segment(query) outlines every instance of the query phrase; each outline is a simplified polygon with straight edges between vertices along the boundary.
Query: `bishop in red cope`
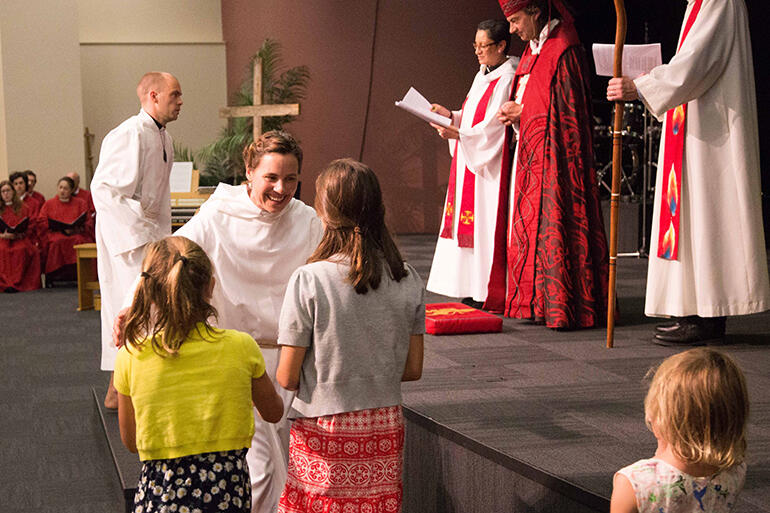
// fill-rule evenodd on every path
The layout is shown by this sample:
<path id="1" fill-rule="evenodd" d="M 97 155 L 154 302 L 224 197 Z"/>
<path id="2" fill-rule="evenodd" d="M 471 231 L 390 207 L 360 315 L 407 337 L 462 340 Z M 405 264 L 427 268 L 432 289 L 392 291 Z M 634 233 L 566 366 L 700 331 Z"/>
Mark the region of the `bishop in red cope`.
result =
<path id="1" fill-rule="evenodd" d="M 496 232 L 494 258 L 488 296 L 485 308 L 511 317 L 533 319 L 552 328 L 582 328 L 601 325 L 606 317 L 608 282 L 608 250 L 599 201 L 592 151 L 592 116 L 585 53 L 576 33 L 571 15 L 559 0 L 499 0 L 512 32 L 528 43 L 516 71 L 511 100 L 500 107 L 499 118 L 517 134 L 511 186 L 505 201 L 499 201 L 498 217 L 508 216 L 508 233 Z"/>

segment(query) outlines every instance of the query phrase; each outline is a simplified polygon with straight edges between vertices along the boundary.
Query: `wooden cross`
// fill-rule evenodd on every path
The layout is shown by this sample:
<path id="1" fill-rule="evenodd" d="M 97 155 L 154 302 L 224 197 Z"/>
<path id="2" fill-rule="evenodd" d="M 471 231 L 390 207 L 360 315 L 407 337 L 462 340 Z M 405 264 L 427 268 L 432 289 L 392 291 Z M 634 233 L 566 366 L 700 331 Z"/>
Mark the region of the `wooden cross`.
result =
<path id="1" fill-rule="evenodd" d="M 247 106 L 224 107 L 220 108 L 220 118 L 253 117 L 253 137 L 255 142 L 262 135 L 262 117 L 268 117 L 294 115 L 298 115 L 300 111 L 300 104 L 282 104 L 262 105 L 262 63 L 261 58 L 257 58 L 254 63 L 253 84 L 253 105 Z"/>

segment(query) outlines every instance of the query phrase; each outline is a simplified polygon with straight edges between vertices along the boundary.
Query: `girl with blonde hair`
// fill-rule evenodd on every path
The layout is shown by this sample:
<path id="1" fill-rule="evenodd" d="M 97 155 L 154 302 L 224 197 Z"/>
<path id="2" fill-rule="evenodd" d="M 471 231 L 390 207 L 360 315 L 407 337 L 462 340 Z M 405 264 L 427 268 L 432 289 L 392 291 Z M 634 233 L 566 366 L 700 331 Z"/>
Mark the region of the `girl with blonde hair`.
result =
<path id="1" fill-rule="evenodd" d="M 251 505 L 250 479 L 245 457 L 254 431 L 252 402 L 264 420 L 277 423 L 283 412 L 283 404 L 267 374 L 260 350 L 252 337 L 239 331 L 213 328 L 208 321 L 217 315 L 210 302 L 214 282 L 211 262 L 200 246 L 186 238 L 174 236 L 149 244 L 142 266 L 141 278 L 125 320 L 123 332 L 125 343 L 118 353 L 115 366 L 114 385 L 118 392 L 118 414 L 122 441 L 131 452 L 138 452 L 143 464 L 140 480 L 134 500 L 134 512 L 161 511 L 214 511 L 249 512 Z"/>
<path id="2" fill-rule="evenodd" d="M 325 511 L 400 511 L 402 499 L 402 466 L 404 435 L 400 382 L 419 379 L 422 371 L 424 320 L 423 283 L 414 269 L 404 262 L 385 224 L 385 210 L 377 177 L 366 165 L 348 158 L 333 161 L 316 180 L 316 209 L 326 229 L 317 251 L 291 277 L 281 311 L 278 342 L 281 352 L 276 378 L 281 386 L 298 392 L 292 404 L 288 478 L 277 511 L 287 513 Z M 308 471 L 315 468 L 330 470 L 326 472 Z"/>
<path id="3" fill-rule="evenodd" d="M 657 439 L 658 447 L 653 458 L 641 460 L 616 472 L 611 503 L 611 513 L 680 513 L 702 511 L 717 513 L 732 511 L 745 480 L 746 425 L 749 412 L 749 400 L 744 376 L 734 361 L 724 353 L 707 348 L 697 348 L 669 357 L 660 365 L 655 373 L 645 400 L 646 423 Z"/>

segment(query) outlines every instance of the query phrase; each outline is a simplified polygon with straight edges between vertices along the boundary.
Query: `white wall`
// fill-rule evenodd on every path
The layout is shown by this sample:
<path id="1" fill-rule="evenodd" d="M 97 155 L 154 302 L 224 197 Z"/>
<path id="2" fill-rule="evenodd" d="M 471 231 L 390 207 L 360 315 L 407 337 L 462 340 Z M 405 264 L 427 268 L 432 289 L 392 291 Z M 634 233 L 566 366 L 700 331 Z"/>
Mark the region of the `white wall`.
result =
<path id="1" fill-rule="evenodd" d="M 175 141 L 196 151 L 216 138 L 223 124 L 218 115 L 219 107 L 226 105 L 226 77 L 224 45 L 163 44 L 159 45 L 103 45 L 82 45 L 82 71 L 84 116 L 85 126 L 95 135 L 94 148 L 94 167 L 97 162 L 101 141 L 108 132 L 129 116 L 136 114 L 140 107 L 135 91 L 137 82 L 146 71 L 169 71 L 179 79 L 182 90 L 184 103 L 178 120 L 169 124 L 169 130 Z"/>
<path id="2" fill-rule="evenodd" d="M 3 83 L 2 42 L 2 24 L 0 24 L 0 181 L 4 179 L 8 174 L 7 146 L 6 129 L 5 99 Z"/>
<path id="3" fill-rule="evenodd" d="M 94 134 L 93 165 L 97 165 L 101 141 L 108 131 L 140 109 L 134 87 L 143 73 L 155 70 L 172 72 L 181 82 L 184 103 L 179 120 L 170 125 L 169 130 L 176 141 L 195 150 L 215 139 L 225 122 L 218 117 L 218 108 L 227 104 L 225 47 L 222 37 L 220 0 L 0 0 L 0 179 L 4 179 L 11 171 L 31 168 L 38 174 L 38 190 L 48 197 L 54 194 L 56 180 L 67 172 L 76 171 L 83 177 L 82 184 L 86 187 L 91 177 L 87 176 L 83 134 L 86 127 Z"/>
<path id="4" fill-rule="evenodd" d="M 221 13 L 220 0 L 78 0 L 80 43 L 149 43 L 172 42 L 179 43 L 222 42 Z"/>
<path id="5" fill-rule="evenodd" d="M 10 171 L 32 168 L 38 174 L 39 190 L 48 197 L 54 193 L 56 179 L 70 171 L 80 171 L 84 168 L 83 121 L 80 69 L 80 53 L 77 18 L 77 5 L 75 0 L 1 0 L 0 5 L 0 62 L 2 66 L 0 93 L 2 105 L 0 123 L 5 138 L 4 150 L 0 150 L 0 177 L 4 179 Z M 3 138 L 0 133 L 0 146 Z"/>
<path id="6" fill-rule="evenodd" d="M 134 86 L 146 71 L 168 71 L 180 80 L 184 102 L 179 119 L 169 125 L 169 131 L 177 142 L 196 151 L 216 138 L 225 121 L 218 117 L 218 108 L 227 104 L 225 47 L 222 37 L 220 0 L 77 0 L 81 48 L 84 124 L 95 136 L 93 148 L 93 165 L 97 165 L 101 142 L 108 131 L 140 109 Z"/>

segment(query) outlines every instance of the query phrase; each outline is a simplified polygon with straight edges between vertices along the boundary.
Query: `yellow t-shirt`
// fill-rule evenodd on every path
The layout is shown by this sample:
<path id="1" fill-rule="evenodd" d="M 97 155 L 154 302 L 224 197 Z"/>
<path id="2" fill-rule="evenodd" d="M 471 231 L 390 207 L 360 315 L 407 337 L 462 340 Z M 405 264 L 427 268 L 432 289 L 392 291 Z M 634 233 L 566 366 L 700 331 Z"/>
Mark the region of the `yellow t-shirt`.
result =
<path id="1" fill-rule="evenodd" d="M 141 350 L 120 348 L 115 362 L 114 385 L 118 392 L 131 397 L 135 412 L 136 428 L 136 443 L 141 461 L 165 459 L 209 452 L 236 450 L 250 446 L 254 430 L 252 407 L 252 379 L 260 377 L 265 373 L 265 364 L 260 350 L 253 338 L 245 333 L 233 330 L 222 330 L 207 334 L 204 324 L 198 324 L 199 330 L 193 329 L 181 346 L 177 355 L 162 357 L 155 353 L 148 340 Z"/>

